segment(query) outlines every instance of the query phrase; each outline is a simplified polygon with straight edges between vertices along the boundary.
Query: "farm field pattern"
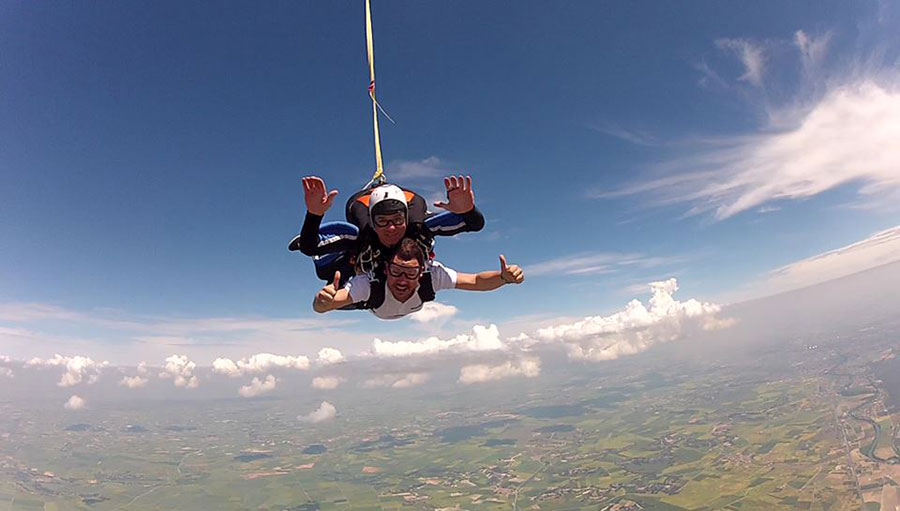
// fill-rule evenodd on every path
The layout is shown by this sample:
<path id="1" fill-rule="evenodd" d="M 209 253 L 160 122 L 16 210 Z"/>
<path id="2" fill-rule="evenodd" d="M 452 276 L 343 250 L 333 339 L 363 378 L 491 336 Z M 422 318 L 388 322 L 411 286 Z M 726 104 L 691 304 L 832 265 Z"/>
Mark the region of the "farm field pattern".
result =
<path id="1" fill-rule="evenodd" d="M 547 370 L 540 378 L 515 380 L 488 388 L 450 384 L 392 392 L 334 391 L 341 413 L 333 422 L 311 425 L 296 421 L 303 408 L 291 397 L 140 403 L 111 402 L 79 414 L 62 411 L 57 404 L 9 402 L 0 404 L 0 510 L 156 510 L 179 509 L 327 510 L 485 509 L 490 510 L 664 510 L 879 509 L 895 500 L 900 473 L 896 434 L 897 410 L 885 404 L 892 398 L 877 374 L 897 367 L 889 337 L 861 336 L 858 340 L 813 344 L 801 339 L 758 353 L 753 360 L 732 359 L 707 362 L 675 357 L 672 346 L 625 363 L 586 366 L 575 373 Z M 876 349 L 854 350 L 854 341 Z M 881 426 L 877 435 L 867 418 Z"/>

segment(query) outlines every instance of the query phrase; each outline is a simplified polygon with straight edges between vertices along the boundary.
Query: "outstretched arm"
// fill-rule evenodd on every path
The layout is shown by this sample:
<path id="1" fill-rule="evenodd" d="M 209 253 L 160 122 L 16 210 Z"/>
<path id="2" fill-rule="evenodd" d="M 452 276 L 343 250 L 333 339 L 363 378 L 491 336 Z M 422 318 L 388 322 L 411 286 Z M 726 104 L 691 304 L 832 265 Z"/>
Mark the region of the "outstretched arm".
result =
<path id="1" fill-rule="evenodd" d="M 319 313 L 323 313 L 338 309 L 351 304 L 352 302 L 349 291 L 346 287 L 338 289 L 340 278 L 340 272 L 336 271 L 334 277 L 334 281 L 323 287 L 317 294 L 313 303 L 313 309 Z"/>
<path id="2" fill-rule="evenodd" d="M 506 284 L 521 284 L 524 280 L 524 274 L 522 269 L 516 265 L 508 265 L 504 256 L 500 254 L 500 270 L 486 271 L 475 274 L 461 273 L 457 274 L 456 288 L 459 289 L 473 291 L 489 291 L 494 290 Z"/>
<path id="3" fill-rule="evenodd" d="M 454 235 L 461 232 L 476 232 L 481 230 L 485 224 L 484 215 L 475 207 L 474 198 L 474 193 L 471 176 L 458 176 L 444 177 L 444 184 L 447 195 L 447 202 L 439 201 L 433 205 L 446 211 L 430 217 L 425 222 L 432 235 Z"/>
<path id="4" fill-rule="evenodd" d="M 292 251 L 298 250 L 309 256 L 314 256 L 355 249 L 358 231 L 355 227 L 343 222 L 329 222 L 322 229 L 322 222 L 325 212 L 331 207 L 338 192 L 334 190 L 328 192 L 324 182 L 321 178 L 313 176 L 302 177 L 304 200 L 307 208 L 300 234 L 294 237 L 289 244 L 288 248 Z"/>

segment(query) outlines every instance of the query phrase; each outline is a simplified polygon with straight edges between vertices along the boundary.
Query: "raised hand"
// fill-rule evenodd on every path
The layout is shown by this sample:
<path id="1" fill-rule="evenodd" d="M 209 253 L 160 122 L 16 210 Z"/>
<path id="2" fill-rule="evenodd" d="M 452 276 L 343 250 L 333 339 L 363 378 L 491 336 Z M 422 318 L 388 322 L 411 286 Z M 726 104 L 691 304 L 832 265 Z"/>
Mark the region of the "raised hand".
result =
<path id="1" fill-rule="evenodd" d="M 500 277 L 504 283 L 521 284 L 524 280 L 524 274 L 522 269 L 517 265 L 508 265 L 505 256 L 501 254 L 499 257 L 500 261 Z"/>
<path id="2" fill-rule="evenodd" d="M 330 283 L 323 287 L 317 294 L 315 300 L 316 305 L 320 306 L 324 309 L 331 305 L 334 301 L 335 296 L 339 288 L 340 276 L 340 271 L 336 271 L 334 275 L 333 283 Z"/>
<path id="3" fill-rule="evenodd" d="M 325 212 L 331 207 L 334 199 L 338 193 L 337 189 L 326 193 L 327 189 L 324 182 L 321 178 L 312 176 L 302 178 L 305 202 L 308 212 L 318 216 L 324 216 Z"/>
<path id="4" fill-rule="evenodd" d="M 451 176 L 443 178 L 447 194 L 448 202 L 439 201 L 434 203 L 435 207 L 447 210 L 457 214 L 463 214 L 471 211 L 474 207 L 474 194 L 471 176 Z"/>

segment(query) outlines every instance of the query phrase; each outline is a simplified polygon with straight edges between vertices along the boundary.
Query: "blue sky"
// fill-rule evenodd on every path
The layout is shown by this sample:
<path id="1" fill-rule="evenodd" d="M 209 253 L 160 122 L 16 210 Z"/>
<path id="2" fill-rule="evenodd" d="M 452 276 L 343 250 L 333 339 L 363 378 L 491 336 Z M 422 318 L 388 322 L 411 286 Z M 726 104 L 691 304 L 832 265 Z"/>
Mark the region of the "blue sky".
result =
<path id="1" fill-rule="evenodd" d="M 448 335 L 477 323 L 604 314 L 648 293 L 637 290 L 646 283 L 676 276 L 681 296 L 718 301 L 765 280 L 772 270 L 851 244 L 897 225 L 900 158 L 890 144 L 898 125 L 898 8 L 890 2 L 524 2 L 374 2 L 377 97 L 397 123 L 381 122 L 387 176 L 433 197 L 445 172 L 471 173 L 487 226 L 482 233 L 438 240 L 438 259 L 465 272 L 495 268 L 498 253 L 528 269 L 526 285 L 478 295 L 450 292 L 439 299 L 458 308 L 449 323 L 383 323 L 363 313 L 315 315 L 309 305 L 318 286 L 309 259 L 285 249 L 303 217 L 300 176 L 318 174 L 345 199 L 371 176 L 373 161 L 362 2 L 188 2 L 42 3 L 10 1 L 0 5 L 0 268 L 0 299 L 9 347 L 26 332 L 56 341 L 53 349 L 36 343 L 42 356 L 91 339 L 99 356 L 127 358 L 134 339 L 102 321 L 123 317 L 151 323 L 212 318 L 296 318 L 299 345 L 322 346 L 321 328 L 334 328 L 345 337 Z M 46 312 L 22 317 L 22 303 Z M 340 207 L 327 218 L 340 219 Z"/>

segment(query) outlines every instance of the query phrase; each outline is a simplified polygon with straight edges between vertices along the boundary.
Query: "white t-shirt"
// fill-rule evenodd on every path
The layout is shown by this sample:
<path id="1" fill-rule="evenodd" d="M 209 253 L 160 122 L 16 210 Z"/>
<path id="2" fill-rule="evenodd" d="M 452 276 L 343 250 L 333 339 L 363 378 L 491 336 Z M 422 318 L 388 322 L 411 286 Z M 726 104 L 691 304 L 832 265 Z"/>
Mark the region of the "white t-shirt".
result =
<path id="1" fill-rule="evenodd" d="M 385 288 L 385 298 L 383 304 L 372 312 L 381 319 L 398 319 L 421 309 L 424 305 L 418 294 L 418 285 L 409 300 L 400 303 L 393 295 L 389 289 Z M 457 280 L 457 272 L 444 266 L 437 261 L 433 261 L 429 270 L 433 288 L 435 292 L 442 290 L 455 288 Z M 345 285 L 354 304 L 369 299 L 371 289 L 370 285 L 372 278 L 367 274 L 353 276 Z"/>

